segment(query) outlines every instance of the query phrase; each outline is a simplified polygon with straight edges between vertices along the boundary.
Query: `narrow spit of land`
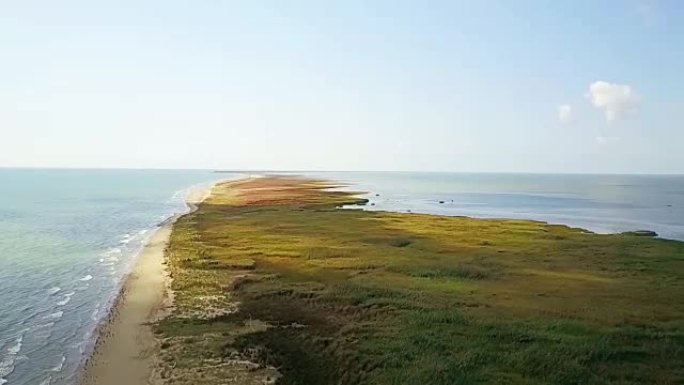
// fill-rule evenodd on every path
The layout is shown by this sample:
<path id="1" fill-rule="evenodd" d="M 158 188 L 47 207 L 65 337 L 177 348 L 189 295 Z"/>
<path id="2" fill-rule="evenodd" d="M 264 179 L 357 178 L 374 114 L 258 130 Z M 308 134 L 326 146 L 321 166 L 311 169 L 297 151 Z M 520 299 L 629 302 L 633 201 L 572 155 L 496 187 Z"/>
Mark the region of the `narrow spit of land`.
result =
<path id="1" fill-rule="evenodd" d="M 516 384 L 673 384 L 684 380 L 684 243 L 629 235 L 599 235 L 578 229 L 532 221 L 479 219 L 338 209 L 342 204 L 360 202 L 353 194 L 328 190 L 332 183 L 315 180 L 270 177 L 218 184 L 198 210 L 179 219 L 174 226 L 167 252 L 176 304 L 170 316 L 157 324 L 154 331 L 161 342 L 158 377 L 171 384 L 407 384 L 511 383 Z"/>

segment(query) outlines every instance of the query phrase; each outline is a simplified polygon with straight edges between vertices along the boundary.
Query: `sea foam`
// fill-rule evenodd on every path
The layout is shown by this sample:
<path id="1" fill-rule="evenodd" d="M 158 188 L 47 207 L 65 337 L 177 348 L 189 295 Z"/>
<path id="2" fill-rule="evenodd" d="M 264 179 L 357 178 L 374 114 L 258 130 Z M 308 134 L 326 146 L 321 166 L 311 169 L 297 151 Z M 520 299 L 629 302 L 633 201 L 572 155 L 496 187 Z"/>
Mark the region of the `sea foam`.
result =
<path id="1" fill-rule="evenodd" d="M 73 292 L 68 293 L 63 296 L 63 299 L 57 302 L 56 303 L 57 306 L 63 306 L 67 304 L 75 293 L 75 292 L 71 291 Z"/>
<path id="2" fill-rule="evenodd" d="M 59 372 L 61 371 L 66 360 L 66 357 L 62 355 L 60 363 L 54 367 L 50 369 L 50 371 L 55 372 Z"/>
<path id="3" fill-rule="evenodd" d="M 5 378 L 14 371 L 16 358 L 22 346 L 23 337 L 23 333 L 18 336 L 13 345 L 9 346 L 6 350 L 6 353 L 0 362 L 0 385 L 4 384 L 8 382 Z"/>
<path id="4" fill-rule="evenodd" d="M 61 288 L 56 286 L 49 289 L 48 292 L 49 295 L 53 295 L 61 291 Z"/>
<path id="5" fill-rule="evenodd" d="M 63 311 L 57 311 L 43 317 L 44 319 L 51 320 L 56 320 L 54 321 L 61 319 L 63 315 Z"/>

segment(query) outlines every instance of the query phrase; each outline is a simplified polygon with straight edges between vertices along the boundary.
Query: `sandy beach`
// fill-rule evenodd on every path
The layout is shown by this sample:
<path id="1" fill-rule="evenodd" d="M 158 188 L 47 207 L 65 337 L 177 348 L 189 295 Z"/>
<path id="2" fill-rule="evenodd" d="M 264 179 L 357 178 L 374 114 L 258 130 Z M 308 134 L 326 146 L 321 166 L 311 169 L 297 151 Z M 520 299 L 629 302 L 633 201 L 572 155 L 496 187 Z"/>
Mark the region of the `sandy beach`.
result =
<path id="1" fill-rule="evenodd" d="M 163 315 L 165 309 L 169 306 L 168 277 L 164 264 L 166 248 L 177 216 L 169 219 L 155 232 L 140 254 L 133 270 L 125 282 L 121 295 L 112 311 L 112 316 L 108 323 L 101 328 L 99 338 L 93 355 L 87 363 L 80 384 L 85 385 L 113 385 L 128 384 L 132 385 L 153 383 L 152 377 L 156 350 L 158 346 L 150 324 Z M 211 188 L 191 190 L 187 202 L 191 212 L 197 209 L 197 205 L 207 197 Z"/>

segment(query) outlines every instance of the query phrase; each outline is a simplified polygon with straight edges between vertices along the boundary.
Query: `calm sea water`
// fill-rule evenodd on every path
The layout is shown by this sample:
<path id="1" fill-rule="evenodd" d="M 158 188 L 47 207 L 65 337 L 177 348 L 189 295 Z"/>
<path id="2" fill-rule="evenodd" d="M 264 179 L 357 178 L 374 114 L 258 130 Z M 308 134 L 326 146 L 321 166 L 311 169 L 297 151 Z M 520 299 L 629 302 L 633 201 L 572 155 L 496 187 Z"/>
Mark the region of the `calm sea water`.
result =
<path id="1" fill-rule="evenodd" d="M 84 359 L 92 349 L 95 327 L 106 315 L 137 253 L 158 223 L 174 214 L 186 211 L 184 196 L 191 186 L 236 178 L 239 174 L 215 174 L 208 171 L 14 170 L 0 169 L 0 384 L 72 384 Z M 528 218 L 572 225 L 600 232 L 651 229 L 668 238 L 684 240 L 684 176 L 623 176 L 408 173 L 334 173 L 303 173 L 302 174 L 350 182 L 353 189 L 367 191 L 372 203 L 366 209 L 484 217 Z"/>
<path id="2" fill-rule="evenodd" d="M 72 384 L 86 354 L 92 350 L 95 327 L 106 315 L 136 254 L 158 224 L 174 214 L 186 211 L 184 197 L 190 186 L 209 182 L 228 175 L 218 175 L 207 171 L 37 170 L 0 169 L 0 384 Z"/>
<path id="3" fill-rule="evenodd" d="M 329 173 L 308 173 L 313 176 L 325 177 L 351 183 L 351 188 L 369 192 L 367 196 L 375 206 L 367 205 L 366 210 L 409 211 L 433 214 L 469 216 L 489 218 L 509 218 L 532 219 L 570 225 L 601 233 L 609 233 L 641 229 L 654 230 L 662 237 L 671 239 L 684 240 L 684 175 L 671 176 L 623 175 L 554 175 L 532 174 L 476 174 L 454 173 L 378 173 L 333 172 Z"/>

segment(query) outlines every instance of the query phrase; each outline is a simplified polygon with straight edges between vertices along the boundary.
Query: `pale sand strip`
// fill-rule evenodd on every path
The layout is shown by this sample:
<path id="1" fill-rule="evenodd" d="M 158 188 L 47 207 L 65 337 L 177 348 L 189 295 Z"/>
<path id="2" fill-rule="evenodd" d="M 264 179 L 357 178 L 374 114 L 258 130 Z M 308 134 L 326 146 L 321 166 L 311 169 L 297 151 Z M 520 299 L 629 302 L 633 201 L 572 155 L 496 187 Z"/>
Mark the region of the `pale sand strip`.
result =
<path id="1" fill-rule="evenodd" d="M 164 300 L 167 295 L 167 282 L 168 278 L 164 263 L 165 258 L 164 254 L 176 217 L 169 220 L 155 232 L 138 257 L 135 267 L 127 279 L 119 299 L 113 310 L 110 322 L 101 329 L 99 339 L 93 355 L 85 367 L 81 384 L 86 385 L 141 385 L 152 383 L 151 379 L 157 347 L 157 343 L 149 323 L 155 320 L 166 305 Z M 192 212 L 196 209 L 197 205 L 209 195 L 210 189 L 200 189 L 190 192 L 187 203 Z"/>

